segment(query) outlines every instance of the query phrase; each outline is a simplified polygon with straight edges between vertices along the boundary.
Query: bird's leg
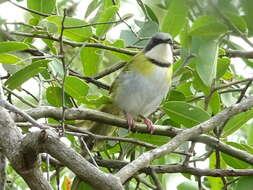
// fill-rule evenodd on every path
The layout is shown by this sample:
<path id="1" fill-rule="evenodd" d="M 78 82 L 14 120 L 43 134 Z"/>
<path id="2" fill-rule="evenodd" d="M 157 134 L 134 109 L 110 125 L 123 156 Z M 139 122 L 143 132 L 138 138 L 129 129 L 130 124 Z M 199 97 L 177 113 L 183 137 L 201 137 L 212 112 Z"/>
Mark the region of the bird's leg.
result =
<path id="1" fill-rule="evenodd" d="M 128 128 L 130 132 L 131 130 L 132 129 L 135 127 L 135 123 L 133 117 L 128 113 L 126 113 L 126 117 L 128 125 Z"/>
<path id="2" fill-rule="evenodd" d="M 154 130 L 153 122 L 149 119 L 141 115 L 140 114 L 140 118 L 143 119 L 144 123 L 147 125 L 148 131 L 152 134 L 153 133 L 155 129 Z"/>

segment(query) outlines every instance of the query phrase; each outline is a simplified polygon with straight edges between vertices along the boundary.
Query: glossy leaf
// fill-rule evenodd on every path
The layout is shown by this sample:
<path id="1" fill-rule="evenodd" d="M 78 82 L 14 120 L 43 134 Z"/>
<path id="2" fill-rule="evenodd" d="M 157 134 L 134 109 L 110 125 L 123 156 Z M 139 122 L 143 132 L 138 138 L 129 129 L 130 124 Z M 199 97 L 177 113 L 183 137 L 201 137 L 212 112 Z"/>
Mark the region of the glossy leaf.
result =
<path id="1" fill-rule="evenodd" d="M 43 0 L 27 0 L 27 6 L 28 8 L 39 12 L 48 14 L 52 13 L 53 9 L 54 10 L 56 2 L 56 0 L 47 0 L 46 2 Z M 33 13 L 31 14 L 36 18 L 40 18 L 41 16 L 37 14 Z"/>
<path id="2" fill-rule="evenodd" d="M 46 98 L 49 104 L 56 107 L 61 107 L 62 105 L 62 89 L 59 87 L 53 87 L 51 86 L 46 89 Z M 65 104 L 67 107 L 71 107 L 73 106 L 69 96 L 65 93 Z"/>
<path id="3" fill-rule="evenodd" d="M 117 12 L 118 12 L 119 8 L 118 6 L 111 6 L 111 7 L 104 9 L 100 16 L 98 20 L 98 22 L 109 22 L 114 20 L 114 17 Z M 105 24 L 103 25 L 97 25 L 96 28 L 96 35 L 101 38 L 102 37 L 103 37 L 108 30 L 109 30 L 112 25 L 113 24 Z"/>
<path id="4" fill-rule="evenodd" d="M 236 186 L 235 190 L 251 190 L 253 189 L 253 185 L 252 180 L 253 182 L 253 176 L 241 176 L 241 178 L 240 176 Z"/>
<path id="5" fill-rule="evenodd" d="M 224 128 L 223 136 L 225 137 L 233 133 L 243 126 L 246 122 L 252 118 L 253 118 L 253 109 L 250 110 L 246 112 L 239 113 L 239 114 L 232 117 L 226 124 Z"/>
<path id="6" fill-rule="evenodd" d="M 75 99 L 77 100 L 84 101 L 86 95 L 87 95 L 89 88 L 89 86 L 82 80 L 76 77 L 71 76 L 67 76 L 65 79 L 65 92 L 67 93 Z"/>
<path id="7" fill-rule="evenodd" d="M 10 41 L 6 42 L 0 42 L 0 53 L 3 53 L 15 51 L 19 51 L 24 50 L 29 48 L 29 45 L 25 44 L 27 43 L 19 42 Z"/>
<path id="8" fill-rule="evenodd" d="M 103 50 L 96 48 L 83 47 L 80 52 L 80 56 L 83 67 L 83 69 L 84 75 L 89 76 L 91 76 L 97 74 L 99 66 L 102 60 L 103 56 Z"/>
<path id="9" fill-rule="evenodd" d="M 165 17 L 162 24 L 161 29 L 162 32 L 166 32 L 170 34 L 174 37 L 178 35 L 184 26 L 187 20 L 188 8 L 187 4 L 187 0 L 172 0 L 172 1 L 168 9 Z"/>
<path id="10" fill-rule="evenodd" d="M 168 101 L 170 102 L 166 102 L 163 106 L 163 108 L 166 114 L 173 120 L 185 126 L 186 127 L 192 127 L 200 123 L 209 119 L 210 117 L 210 115 L 205 111 L 199 107 L 194 106 L 190 104 L 184 102 L 174 101 Z"/>
<path id="11" fill-rule="evenodd" d="M 6 86 L 10 89 L 14 89 L 20 86 L 25 82 L 37 74 L 47 69 L 47 62 L 48 64 L 49 60 L 40 60 L 31 64 L 26 67 L 23 68 L 15 73 L 9 78 L 8 79 L 5 83 Z"/>
<path id="12" fill-rule="evenodd" d="M 186 99 L 184 95 L 184 94 L 179 91 L 175 90 L 170 90 L 168 95 L 167 96 L 166 101 L 184 101 Z"/>
<path id="13" fill-rule="evenodd" d="M 5 53 L 1 53 L 0 56 L 0 63 L 7 64 L 18 64 L 16 63 L 20 64 L 24 64 L 24 62 L 18 57 L 14 55 Z"/>
<path id="14" fill-rule="evenodd" d="M 216 75 L 218 79 L 219 78 L 223 76 L 229 68 L 230 64 L 230 59 L 226 58 L 219 58 L 217 62 L 217 71 Z"/>
<path id="15" fill-rule="evenodd" d="M 213 114 L 217 114 L 220 110 L 221 106 L 219 93 L 217 91 L 213 93 L 210 99 L 209 104 L 209 105 L 211 109 Z"/>
<path id="16" fill-rule="evenodd" d="M 200 77 L 206 86 L 210 87 L 213 81 L 216 77 L 217 66 L 218 46 L 217 42 L 215 39 L 203 40 L 203 39 L 199 41 L 199 47 L 197 57 L 195 58 L 196 64 L 196 69 Z"/>
<path id="17" fill-rule="evenodd" d="M 86 40 L 92 36 L 92 32 L 91 27 L 86 27 L 82 28 L 70 29 L 65 29 L 63 33 L 63 35 L 70 39 L 78 42 L 82 42 Z M 64 22 L 64 26 L 78 26 L 88 24 L 88 23 L 82 20 L 76 18 L 66 17 Z M 58 34 L 60 33 L 61 29 L 61 24 L 63 17 L 61 16 L 51 16 L 44 19 L 47 21 L 56 24 L 58 28 Z"/>
<path id="18" fill-rule="evenodd" d="M 222 34 L 226 32 L 227 32 L 228 29 L 226 25 L 222 23 L 219 22 L 215 17 L 211 16 L 201 16 L 203 17 L 198 17 L 194 22 L 190 30 L 190 34 L 193 35 L 210 38 L 217 37 Z"/>

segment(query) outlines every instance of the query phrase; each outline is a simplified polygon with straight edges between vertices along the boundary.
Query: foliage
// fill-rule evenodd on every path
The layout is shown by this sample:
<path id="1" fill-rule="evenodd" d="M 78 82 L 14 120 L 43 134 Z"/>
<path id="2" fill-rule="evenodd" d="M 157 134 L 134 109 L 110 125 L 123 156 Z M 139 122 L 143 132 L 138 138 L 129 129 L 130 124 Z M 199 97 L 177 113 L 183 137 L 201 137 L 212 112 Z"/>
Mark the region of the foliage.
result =
<path id="1" fill-rule="evenodd" d="M 75 18 L 78 5 L 75 1 L 51 0 L 46 3 L 41 0 L 27 0 L 27 8 L 37 12 L 26 11 L 23 23 L 16 23 L 13 31 L 10 23 L 0 19 L 0 62 L 7 77 L 3 77 L 3 86 L 11 91 L 37 106 L 41 105 L 67 108 L 84 107 L 98 110 L 102 106 L 110 101 L 107 87 L 111 85 L 118 72 L 114 72 L 101 78 L 97 77 L 102 72 L 121 62 L 127 61 L 147 43 L 147 39 L 158 31 L 170 33 L 174 39 L 174 46 L 175 57 L 173 81 L 170 91 L 159 110 L 152 114 L 151 118 L 156 124 L 167 125 L 183 129 L 192 127 L 207 120 L 231 105 L 239 102 L 253 91 L 251 85 L 252 79 L 243 73 L 253 73 L 252 52 L 248 57 L 244 55 L 253 45 L 247 38 L 253 36 L 253 0 L 161 0 L 157 1 L 145 0 L 114 1 L 90 0 L 86 11 L 82 12 L 83 18 Z M 253 111 L 249 110 L 231 118 L 222 126 L 207 135 L 215 137 L 231 146 L 253 154 L 252 139 L 252 125 Z M 184 181 L 177 186 L 177 190 L 197 189 L 201 185 L 210 190 L 217 190 L 226 185 L 228 190 L 252 190 L 252 176 L 240 177 L 226 177 L 220 178 L 203 176 L 200 183 L 194 175 L 181 173 L 176 176 L 184 176 Z M 125 142 L 105 141 L 103 147 L 99 151 L 100 159 L 108 159 L 126 161 L 131 161 L 150 148 L 140 146 Z M 251 168 L 251 165 L 230 155 L 213 150 L 215 154 L 206 159 L 209 164 L 209 169 L 217 168 L 242 169 Z M 62 189 L 66 190 L 93 189 L 88 183 L 78 181 L 78 177 L 65 168 L 59 175 L 60 179 L 56 179 L 58 174 L 52 176 L 51 185 L 57 190 L 57 180 L 60 180 Z M 113 135 L 125 138 L 129 137 L 159 147 L 170 139 L 163 136 L 128 132 L 121 128 Z M 148 189 L 155 185 L 153 178 L 140 175 L 145 183 L 133 178 L 125 184 L 125 189 Z M 25 184 L 12 168 L 8 166 L 8 179 L 12 182 L 7 185 L 7 189 L 25 189 Z M 183 163 L 186 155 L 178 154 L 170 154 L 155 160 L 153 164 Z M 16 98 L 9 91 L 5 91 L 8 101 L 22 109 L 30 107 L 22 99 Z M 174 185 L 169 174 L 158 174 L 158 178 L 164 189 L 170 189 Z M 81 152 L 80 142 L 70 134 L 65 134 L 68 140 L 76 151 Z M 197 154 L 191 158 L 193 160 L 209 150 L 208 146 L 202 151 L 198 151 L 198 144 L 194 148 Z M 190 144 L 187 142 L 177 150 L 188 152 Z M 134 7 L 139 7 L 138 12 L 139 17 L 128 10 Z M 44 173 L 48 169 L 55 171 L 54 167 L 47 166 L 42 162 Z M 55 120 L 47 118 L 48 123 L 59 124 L 62 120 Z M 104 172 L 115 172 L 116 169 L 107 170 L 101 167 Z M 63 50 L 60 41 L 59 37 L 63 37 Z M 65 121 L 74 125 L 78 121 Z M 242 45 L 239 40 L 244 40 L 247 45 Z M 23 90 L 32 92 L 24 95 Z M 35 39 L 42 39 L 39 45 Z M 39 86 L 40 90 L 34 90 L 35 86 Z M 118 10 L 124 10 L 125 16 Z M 22 129 L 27 134 L 27 129 Z M 64 15 L 64 8 L 67 15 Z M 35 12 L 46 14 L 41 15 Z"/>

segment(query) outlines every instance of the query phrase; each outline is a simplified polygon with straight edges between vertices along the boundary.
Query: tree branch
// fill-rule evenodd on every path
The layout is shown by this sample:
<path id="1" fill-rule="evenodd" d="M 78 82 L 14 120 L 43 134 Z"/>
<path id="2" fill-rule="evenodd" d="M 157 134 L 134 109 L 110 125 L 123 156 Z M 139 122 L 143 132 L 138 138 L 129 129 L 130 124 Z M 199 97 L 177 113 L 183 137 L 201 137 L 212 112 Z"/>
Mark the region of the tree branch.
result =
<path id="1" fill-rule="evenodd" d="M 97 168 L 85 159 L 79 154 L 74 150 L 72 148 L 68 147 L 62 142 L 60 140 L 56 133 L 50 130 L 44 130 L 37 132 L 28 134 L 23 140 L 22 145 L 23 153 L 29 155 L 30 160 L 35 154 L 45 152 L 49 154 L 58 160 L 64 165 L 68 167 L 72 171 L 83 180 L 87 182 L 97 189 L 114 190 L 124 190 L 118 178 L 110 174 L 104 173 Z"/>
<path id="2" fill-rule="evenodd" d="M 150 162 L 159 157 L 172 152 L 173 151 L 184 142 L 188 140 L 192 137 L 194 137 L 198 135 L 213 129 L 218 126 L 222 124 L 226 120 L 234 115 L 247 110 L 251 108 L 253 105 L 253 97 L 249 97 L 251 98 L 248 98 L 244 101 L 242 103 L 236 104 L 224 110 L 208 120 L 192 128 L 188 129 L 185 130 L 172 139 L 167 143 L 157 148 L 150 151 L 146 152 L 130 163 L 124 167 L 116 174 L 120 179 L 122 183 L 125 183 L 128 178 L 132 176 L 139 170 L 148 165 Z"/>
<path id="3" fill-rule="evenodd" d="M 123 128 L 128 129 L 127 121 L 125 120 L 113 115 L 94 110 L 86 109 L 79 109 L 73 108 L 68 110 L 67 108 L 65 118 L 67 120 L 90 120 L 116 126 Z M 189 140 L 202 143 L 207 144 L 207 145 L 246 162 L 253 165 L 253 156 L 245 151 L 238 149 L 224 143 L 213 137 L 206 135 L 200 135 L 196 137 L 191 137 Z M 45 118 L 49 117 L 60 120 L 61 116 L 61 109 L 53 107 L 47 106 L 40 107 L 28 110 L 25 112 L 35 119 Z M 184 130 L 169 126 L 154 125 L 155 129 L 154 134 L 157 135 L 173 137 L 183 132 Z M 150 133 L 147 129 L 146 125 L 140 123 L 136 123 L 136 127 L 131 131 L 142 133 Z M 16 114 L 12 114 L 13 119 L 17 122 L 22 122 L 27 120 Z"/>

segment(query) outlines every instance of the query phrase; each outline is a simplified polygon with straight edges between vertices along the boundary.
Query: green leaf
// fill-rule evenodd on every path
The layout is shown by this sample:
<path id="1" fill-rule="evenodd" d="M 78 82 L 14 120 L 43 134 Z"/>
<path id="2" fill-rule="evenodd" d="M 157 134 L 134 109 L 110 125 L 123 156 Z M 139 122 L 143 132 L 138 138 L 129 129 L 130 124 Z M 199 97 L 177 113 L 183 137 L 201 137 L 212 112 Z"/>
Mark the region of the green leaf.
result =
<path id="1" fill-rule="evenodd" d="M 195 70 L 193 73 L 194 78 L 193 79 L 193 86 L 196 91 L 200 91 L 204 93 L 206 95 L 208 95 L 210 92 L 210 88 L 209 88 L 204 84 L 199 75 Z"/>
<path id="2" fill-rule="evenodd" d="M 225 58 L 218 58 L 217 70 L 216 77 L 219 78 L 223 76 L 229 68 L 230 64 L 230 59 L 228 58 L 223 57 Z"/>
<path id="3" fill-rule="evenodd" d="M 48 14 L 52 13 L 53 9 L 54 10 L 56 2 L 56 0 L 47 0 L 46 2 L 43 0 L 27 0 L 27 6 L 28 8 L 39 12 Z M 32 13 L 32 15 L 36 18 L 40 18 L 41 16 L 37 14 Z"/>
<path id="4" fill-rule="evenodd" d="M 124 40 L 118 39 L 120 40 L 116 40 L 112 43 L 110 43 L 106 41 L 105 44 L 106 45 L 107 45 L 119 48 L 125 48 L 125 45 Z M 111 51 L 110 52 L 110 53 L 125 61 L 128 61 L 133 57 L 122 53 Z"/>
<path id="5" fill-rule="evenodd" d="M 183 93 L 179 91 L 173 89 L 171 90 L 170 90 L 167 96 L 166 101 L 184 101 L 186 99 Z"/>
<path id="6" fill-rule="evenodd" d="M 206 40 L 203 39 L 199 41 L 199 47 L 197 57 L 195 58 L 196 64 L 196 70 L 198 73 L 201 79 L 204 83 L 206 85 L 209 87 L 211 86 L 213 81 L 216 77 L 217 66 L 218 46 L 217 41 L 214 39 L 212 39 Z"/>
<path id="7" fill-rule="evenodd" d="M 252 118 L 253 118 L 253 109 L 250 110 L 246 112 L 243 112 L 232 117 L 226 124 L 224 128 L 223 137 L 227 137 L 229 135 L 233 133 L 243 126 L 246 122 Z"/>
<path id="8" fill-rule="evenodd" d="M 48 87 L 46 90 L 46 98 L 49 104 L 56 107 L 61 107 L 62 105 L 62 89 L 59 87 Z M 73 106 L 69 96 L 65 93 L 65 104 L 67 107 L 71 107 Z"/>
<path id="9" fill-rule="evenodd" d="M 84 75 L 89 76 L 91 76 L 97 74 L 98 69 L 103 57 L 103 50 L 97 48 L 83 47 L 80 52 L 80 56 L 83 67 L 83 69 Z"/>
<path id="10" fill-rule="evenodd" d="M 37 74 L 47 69 L 47 62 L 48 64 L 49 60 L 40 60 L 28 65 L 28 66 L 23 68 L 12 75 L 5 83 L 6 86 L 11 90 L 16 88 L 20 86 L 25 82 Z"/>
<path id="11" fill-rule="evenodd" d="M 152 144 L 159 146 L 160 146 L 168 142 L 169 140 L 169 138 L 164 136 L 155 135 L 147 134 L 135 133 L 131 133 L 128 137 L 137 139 L 138 140 L 139 140 Z"/>
<path id="12" fill-rule="evenodd" d="M 248 133 L 247 138 L 247 142 L 249 145 L 253 145 L 253 125 L 251 122 L 251 124 L 247 126 L 247 135 Z"/>
<path id="13" fill-rule="evenodd" d="M 159 21 L 157 17 L 153 11 L 148 5 L 144 4 L 145 7 L 144 7 L 147 13 L 147 16 L 153 21 L 159 24 Z"/>
<path id="14" fill-rule="evenodd" d="M 249 37 L 253 36 L 253 21 L 252 23 L 253 14 L 252 9 L 253 11 L 253 1 L 251 0 L 242 0 L 238 2 L 241 4 L 242 8 L 243 11 L 245 16 L 244 17 L 244 18 L 246 22 L 248 27 L 248 31 Z"/>
<path id="15" fill-rule="evenodd" d="M 168 9 L 165 17 L 161 26 L 161 30 L 162 32 L 166 32 L 170 34 L 174 37 L 178 35 L 184 26 L 187 20 L 188 8 L 187 4 L 187 0 L 172 0 L 172 1 Z"/>
<path id="16" fill-rule="evenodd" d="M 193 95 L 192 91 L 191 90 L 192 83 L 190 82 L 184 82 L 186 83 L 181 83 L 177 88 L 177 90 L 183 93 L 186 98 L 192 97 Z"/>
<path id="17" fill-rule="evenodd" d="M 247 24 L 243 17 L 236 14 L 235 14 L 228 12 L 229 13 L 225 13 L 225 15 L 238 29 L 243 32 L 246 32 L 247 28 Z"/>
<path id="18" fill-rule="evenodd" d="M 189 181 L 185 182 L 184 182 L 180 184 L 177 186 L 177 190 L 198 190 L 199 189 L 198 186 L 197 182 Z"/>
<path id="19" fill-rule="evenodd" d="M 192 127 L 205 121 L 209 119 L 210 117 L 210 115 L 205 111 L 198 107 L 188 104 L 184 102 L 176 101 L 168 101 L 170 102 L 166 102 L 163 106 L 163 108 L 166 114 L 171 117 L 172 120 L 185 126 L 186 127 Z"/>
<path id="20" fill-rule="evenodd" d="M 20 42 L 8 41 L 10 42 L 0 42 L 0 53 L 4 53 L 8 52 L 17 51 L 28 49 L 29 47 L 26 43 Z"/>
<path id="21" fill-rule="evenodd" d="M 109 22 L 114 20 L 115 15 L 119 9 L 119 7 L 117 6 L 112 6 L 110 7 L 109 7 L 103 10 L 103 11 L 100 16 L 98 20 L 98 22 Z M 107 31 L 111 28 L 112 24 L 105 24 L 103 25 L 97 25 L 96 28 L 96 35 L 101 38 L 105 35 Z"/>
<path id="22" fill-rule="evenodd" d="M 228 30 L 227 26 L 221 23 L 213 16 L 200 16 L 202 17 L 198 17 L 194 22 L 190 30 L 190 34 L 193 35 L 210 38 L 217 37 L 222 34 L 223 34 L 228 31 Z"/>
<path id="23" fill-rule="evenodd" d="M 212 95 L 209 102 L 209 106 L 211 107 L 212 111 L 213 114 L 217 114 L 220 110 L 221 105 L 220 102 L 220 97 L 218 92 L 216 90 Z"/>
<path id="24" fill-rule="evenodd" d="M 94 0 L 92 1 L 91 1 L 86 10 L 85 14 L 84 18 L 85 17 L 86 20 L 88 16 L 99 7 L 102 1 L 98 0 Z"/>
<path id="25" fill-rule="evenodd" d="M 84 28 L 69 29 L 65 29 L 63 33 L 63 35 L 70 39 L 78 42 L 82 42 L 88 39 L 92 36 L 92 32 L 91 27 L 82 27 Z M 82 20 L 74 18 L 68 17 L 66 17 L 64 22 L 64 26 L 78 26 L 88 24 L 88 23 Z M 45 20 L 51 23 L 53 23 L 57 25 L 58 29 L 58 34 L 60 33 L 61 29 L 61 24 L 63 17 L 61 16 L 50 16 L 51 17 L 47 17 Z"/>
<path id="26" fill-rule="evenodd" d="M 82 80 L 76 77 L 71 76 L 67 76 L 65 79 L 65 92 L 67 93 L 75 99 L 80 101 L 84 101 L 89 89 L 89 86 Z"/>
<path id="27" fill-rule="evenodd" d="M 5 53 L 1 53 L 0 56 L 0 63 L 7 64 L 15 64 L 17 63 L 23 65 L 21 64 L 25 64 L 20 58 L 14 55 Z"/>
<path id="28" fill-rule="evenodd" d="M 63 67 L 62 66 L 62 62 L 61 64 L 60 60 L 56 59 L 52 59 L 48 64 L 48 66 L 50 70 L 50 72 L 54 75 L 52 76 L 56 76 L 62 79 L 64 75 Z"/>
<path id="29" fill-rule="evenodd" d="M 253 182 L 253 176 L 241 176 L 241 178 L 240 176 L 236 186 L 235 190 L 251 190 L 253 189 L 253 185 L 252 180 Z"/>

